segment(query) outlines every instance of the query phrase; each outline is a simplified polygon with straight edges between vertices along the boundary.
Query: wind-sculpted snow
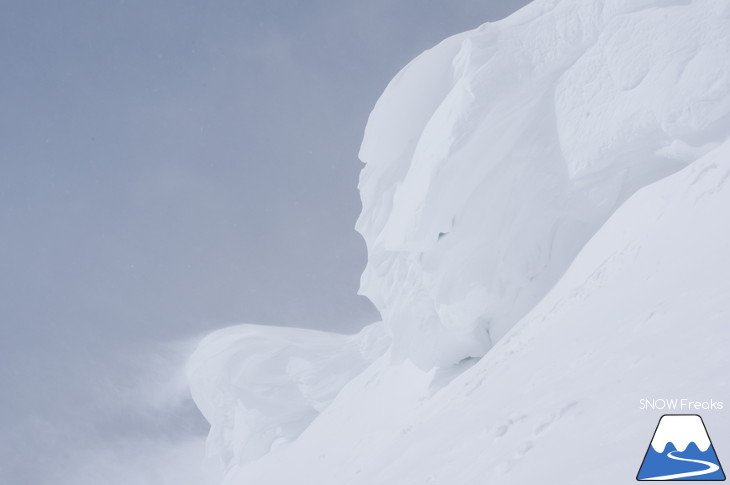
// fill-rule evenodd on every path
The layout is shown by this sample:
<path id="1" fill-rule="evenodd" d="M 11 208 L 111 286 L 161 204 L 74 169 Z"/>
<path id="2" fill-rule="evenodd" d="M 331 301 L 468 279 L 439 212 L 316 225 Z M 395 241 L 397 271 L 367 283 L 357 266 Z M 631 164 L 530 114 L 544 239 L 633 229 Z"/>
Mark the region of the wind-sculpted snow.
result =
<path id="1" fill-rule="evenodd" d="M 382 357 L 351 382 L 296 441 L 231 474 L 225 485 L 296 483 L 300 485 L 433 485 L 466 484 L 536 485 L 550 483 L 609 485 L 633 483 L 659 417 L 667 411 L 639 411 L 640 398 L 681 395 L 730 402 L 727 374 L 730 362 L 727 344 L 730 340 L 730 257 L 726 257 L 730 242 L 730 140 L 678 173 L 636 192 L 601 228 L 578 255 L 564 276 L 537 306 L 481 359 L 444 387 L 433 388 L 434 371 L 424 372 L 407 361 L 395 364 Z M 729 442 L 730 424 L 722 412 L 707 412 L 702 416 L 721 455 Z"/>
<path id="2" fill-rule="evenodd" d="M 360 156 L 366 164 L 359 184 L 364 208 L 356 226 L 367 242 L 368 261 L 360 289 L 379 309 L 384 321 L 353 337 L 310 331 L 247 326 L 217 332 L 203 341 L 190 363 L 192 394 L 211 425 L 209 453 L 221 456 L 228 469 L 224 484 L 413 484 L 620 483 L 632 481 L 653 427 L 635 410 L 640 397 L 673 395 L 678 387 L 701 396 L 730 401 L 726 383 L 729 304 L 730 188 L 730 4 L 724 0 L 539 0 L 508 18 L 446 40 L 409 63 L 389 84 L 370 116 Z M 713 422 L 719 433 L 730 432 L 724 421 Z"/>
<path id="3" fill-rule="evenodd" d="M 385 351 L 386 340 L 380 324 L 373 324 L 354 336 L 348 336 L 302 329 L 253 325 L 241 325 L 220 330 L 206 337 L 188 363 L 188 374 L 192 395 L 198 407 L 211 425 L 207 446 L 209 455 L 220 458 L 225 465 L 244 463 L 266 454 L 276 442 L 282 443 L 297 437 L 332 400 L 342 387 Z"/>
<path id="4" fill-rule="evenodd" d="M 360 155 L 366 166 L 359 181 L 364 210 L 356 226 L 368 243 L 368 265 L 362 277 L 361 292 L 375 302 L 394 341 L 393 356 L 409 358 L 424 368 L 449 365 L 469 356 L 481 356 L 547 293 L 583 246 L 614 210 L 638 188 L 668 175 L 710 150 L 724 137 L 730 106 L 730 76 L 727 2 L 718 1 L 676 2 L 656 1 L 542 1 L 533 4 L 509 18 L 450 39 L 415 59 L 392 81 L 371 114 Z"/>

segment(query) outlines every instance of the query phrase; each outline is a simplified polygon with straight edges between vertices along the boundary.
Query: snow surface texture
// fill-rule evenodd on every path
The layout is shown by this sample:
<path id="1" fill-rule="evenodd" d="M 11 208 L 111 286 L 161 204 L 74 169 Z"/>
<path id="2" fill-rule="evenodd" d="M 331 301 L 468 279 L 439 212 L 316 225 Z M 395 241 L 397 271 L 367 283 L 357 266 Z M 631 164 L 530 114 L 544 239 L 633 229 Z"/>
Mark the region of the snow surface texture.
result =
<path id="1" fill-rule="evenodd" d="M 248 462 L 266 454 L 276 442 L 281 443 L 294 438 L 325 408 L 344 385 L 384 352 L 387 339 L 382 333 L 382 326 L 370 325 L 354 337 L 303 329 L 249 325 L 241 325 L 217 331 L 205 338 L 189 361 L 187 371 L 193 399 L 211 426 L 207 444 L 207 453 L 214 463 L 220 459 L 223 465 Z"/>
<path id="2" fill-rule="evenodd" d="M 393 356 L 409 358 L 423 368 L 453 364 L 468 356 L 480 357 L 548 292 L 591 236 L 626 198 L 639 188 L 668 175 L 710 150 L 722 136 L 730 110 L 729 19 L 717 16 L 728 2 L 590 1 L 576 1 L 537 2 L 505 20 L 450 39 L 416 59 L 391 82 L 370 117 L 360 155 L 367 164 L 359 182 L 364 206 L 357 227 L 368 244 L 368 265 L 362 277 L 361 291 L 376 304 L 394 341 Z"/>
<path id="3" fill-rule="evenodd" d="M 223 458 L 226 484 L 419 484 L 546 483 L 626 483 L 633 480 L 659 417 L 638 409 L 639 398 L 676 395 L 730 401 L 725 370 L 729 368 L 727 319 L 730 314 L 730 217 L 730 141 L 730 5 L 726 1 L 590 0 L 537 1 L 509 18 L 451 38 L 415 59 L 390 83 L 370 116 L 360 156 L 366 163 L 360 184 L 364 210 L 356 226 L 368 243 L 368 262 L 361 289 L 379 308 L 384 321 L 353 337 L 244 325 L 208 336 L 190 361 L 193 396 L 212 425 L 209 452 Z M 730 423 L 703 415 L 719 451 L 730 448 Z M 291 348 L 305 357 L 309 380 L 290 370 Z"/>

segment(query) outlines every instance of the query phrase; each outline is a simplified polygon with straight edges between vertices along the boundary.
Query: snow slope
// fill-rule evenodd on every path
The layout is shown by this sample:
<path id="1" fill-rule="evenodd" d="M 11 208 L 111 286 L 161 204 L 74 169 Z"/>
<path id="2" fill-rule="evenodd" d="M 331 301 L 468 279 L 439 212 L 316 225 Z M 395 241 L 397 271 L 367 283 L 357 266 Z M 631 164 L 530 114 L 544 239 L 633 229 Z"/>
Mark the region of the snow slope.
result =
<path id="1" fill-rule="evenodd" d="M 346 386 L 331 405 L 292 443 L 243 468 L 233 468 L 226 483 L 369 484 L 532 483 L 618 484 L 632 482 L 653 432 L 660 412 L 639 411 L 640 398 L 683 395 L 700 399 L 730 400 L 727 371 L 730 367 L 727 321 L 730 316 L 730 257 L 730 219 L 726 216 L 730 203 L 730 143 L 724 144 L 687 169 L 640 191 L 618 210 L 582 251 L 570 269 L 547 297 L 481 360 L 445 386 L 433 385 L 437 371 L 424 372 L 407 361 L 396 365 L 382 358 Z M 704 418 L 719 454 L 730 449 L 730 422 L 720 414 L 705 413 Z"/>
<path id="2" fill-rule="evenodd" d="M 364 208 L 356 226 L 368 244 L 368 265 L 362 277 L 361 291 L 376 304 L 394 341 L 394 356 L 408 358 L 426 369 L 434 365 L 449 365 L 469 356 L 481 356 L 542 298 L 561 276 L 580 248 L 619 205 L 640 187 L 670 174 L 708 151 L 721 139 L 730 109 L 727 22 L 727 2 L 576 1 L 536 2 L 509 18 L 450 39 L 417 58 L 392 81 L 370 116 L 360 156 L 367 164 L 359 181 Z"/>
<path id="3" fill-rule="evenodd" d="M 630 0 L 537 1 L 509 18 L 451 38 L 415 59 L 390 83 L 370 116 L 360 156 L 366 163 L 360 182 L 364 210 L 356 225 L 368 244 L 368 263 L 360 288 L 379 308 L 384 321 L 353 337 L 248 326 L 220 332 L 203 341 L 190 363 L 191 387 L 197 403 L 212 424 L 210 453 L 221 456 L 226 466 L 225 484 L 379 484 L 584 483 L 626 483 L 633 480 L 659 416 L 638 409 L 639 398 L 682 397 L 728 401 L 727 319 L 730 314 L 730 217 L 730 55 L 730 4 L 722 0 L 688 1 Z M 730 448 L 730 425 L 718 415 L 703 415 L 719 453 Z M 308 385 L 291 369 L 292 348 L 308 362 Z M 258 436 L 254 454 L 246 451 L 251 436 Z"/>

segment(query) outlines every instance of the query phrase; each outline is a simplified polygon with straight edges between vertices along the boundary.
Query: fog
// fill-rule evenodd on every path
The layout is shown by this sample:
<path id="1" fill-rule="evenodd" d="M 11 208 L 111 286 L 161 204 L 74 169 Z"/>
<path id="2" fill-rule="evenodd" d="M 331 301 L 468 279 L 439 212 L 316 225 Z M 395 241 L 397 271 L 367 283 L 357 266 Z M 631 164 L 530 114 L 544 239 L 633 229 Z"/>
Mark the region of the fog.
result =
<path id="1" fill-rule="evenodd" d="M 352 230 L 359 211 L 357 151 L 368 113 L 389 80 L 411 58 L 447 36 L 507 15 L 527 1 L 401 1 L 341 2 L 120 0 L 55 2 L 7 0 L 0 3 L 0 381 L 0 484 L 201 483 L 197 462 L 202 461 L 205 424 L 190 401 L 182 372 L 185 360 L 202 334 L 227 325 L 249 322 L 352 332 L 379 318 L 373 306 L 356 292 L 366 256 L 363 240 Z"/>

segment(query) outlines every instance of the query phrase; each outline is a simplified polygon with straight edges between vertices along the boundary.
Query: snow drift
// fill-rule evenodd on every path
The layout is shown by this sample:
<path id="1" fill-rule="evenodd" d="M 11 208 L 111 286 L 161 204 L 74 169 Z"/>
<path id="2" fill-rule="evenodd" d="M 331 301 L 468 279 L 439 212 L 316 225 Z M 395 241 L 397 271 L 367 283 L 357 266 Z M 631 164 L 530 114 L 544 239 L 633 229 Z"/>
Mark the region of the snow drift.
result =
<path id="1" fill-rule="evenodd" d="M 242 325 L 219 330 L 204 339 L 189 362 L 187 371 L 193 399 L 211 426 L 207 444 L 208 454 L 220 460 L 225 465 L 248 462 L 265 455 L 276 442 L 285 442 L 294 438 L 325 408 L 344 385 L 384 352 L 387 339 L 382 333 L 382 326 L 370 325 L 354 337 L 304 329 Z"/>
<path id="2" fill-rule="evenodd" d="M 620 204 L 639 188 L 668 175 L 709 150 L 720 137 L 718 131 L 730 111 L 727 18 L 716 17 L 722 2 L 664 6 L 667 2 L 568 1 L 536 3 L 505 20 L 452 38 L 416 59 L 391 82 L 370 117 L 361 152 L 365 166 L 360 185 L 364 208 L 357 225 L 368 245 L 368 264 L 362 279 L 362 293 L 375 302 L 394 341 L 394 356 L 409 358 L 427 369 L 434 365 L 448 365 L 470 356 L 481 356 L 542 298 L 561 276 L 582 246 Z"/>
<path id="3" fill-rule="evenodd" d="M 356 226 L 367 242 L 368 262 L 360 288 L 379 308 L 384 321 L 352 337 L 251 325 L 222 331 L 204 339 L 190 363 L 193 396 L 212 425 L 209 451 L 224 458 L 227 483 L 395 484 L 424 483 L 533 483 L 552 476 L 568 483 L 620 483 L 633 478 L 648 438 L 635 402 L 649 394 L 672 394 L 677 388 L 722 400 L 728 392 L 722 371 L 730 363 L 724 348 L 729 307 L 730 187 L 730 55 L 730 7 L 725 1 L 539 0 L 506 19 L 451 38 L 413 60 L 390 83 L 370 116 L 361 152 L 365 165 L 359 185 L 364 207 Z M 717 421 L 713 436 L 730 438 L 728 425 Z"/>

